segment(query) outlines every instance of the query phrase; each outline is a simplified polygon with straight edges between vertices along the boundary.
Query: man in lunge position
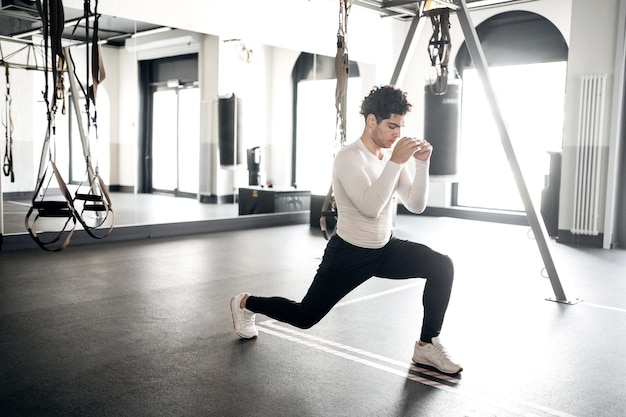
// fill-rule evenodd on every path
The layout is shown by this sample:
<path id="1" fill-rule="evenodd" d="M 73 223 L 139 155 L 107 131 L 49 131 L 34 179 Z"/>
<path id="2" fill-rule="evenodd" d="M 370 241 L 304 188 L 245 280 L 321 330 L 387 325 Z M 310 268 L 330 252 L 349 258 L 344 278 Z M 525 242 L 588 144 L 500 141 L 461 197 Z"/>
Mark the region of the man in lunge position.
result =
<path id="1" fill-rule="evenodd" d="M 230 304 L 235 332 L 242 338 L 256 338 L 259 334 L 254 322 L 256 312 L 306 330 L 316 324 L 347 294 L 373 276 L 391 279 L 422 278 L 426 279 L 423 295 L 424 312 L 420 338 L 415 344 L 413 362 L 429 365 L 445 373 L 454 374 L 462 371 L 462 367 L 451 359 L 440 341 L 439 336 L 452 289 L 454 270 L 451 259 L 424 245 L 392 237 L 393 204 L 392 199 L 394 192 L 410 212 L 421 213 L 426 208 L 429 180 L 429 168 L 432 146 L 425 140 L 400 136 L 405 116 L 411 109 L 406 93 L 392 86 L 374 87 L 362 103 L 361 112 L 365 119 L 365 127 L 360 139 L 342 148 L 335 157 L 332 176 L 332 185 L 338 213 L 336 232 L 328 242 L 323 258 L 308 292 L 300 303 L 281 297 L 264 297 L 240 294 L 231 299 Z M 413 157 L 416 171 L 411 175 L 407 163 Z"/>

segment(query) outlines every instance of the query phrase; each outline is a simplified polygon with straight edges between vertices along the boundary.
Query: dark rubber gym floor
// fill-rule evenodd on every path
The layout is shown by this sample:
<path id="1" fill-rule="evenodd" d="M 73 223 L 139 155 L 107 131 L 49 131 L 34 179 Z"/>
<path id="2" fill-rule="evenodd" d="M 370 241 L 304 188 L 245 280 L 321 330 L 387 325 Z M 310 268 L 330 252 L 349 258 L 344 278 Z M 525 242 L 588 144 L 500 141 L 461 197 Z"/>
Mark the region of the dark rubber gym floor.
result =
<path id="1" fill-rule="evenodd" d="M 281 295 L 298 299 L 305 293 L 322 255 L 326 240 L 307 224 L 128 240 L 103 240 L 95 244 L 73 245 L 56 254 L 28 248 L 0 253 L 0 416 L 269 416 L 626 416 L 626 251 L 571 247 L 551 242 L 551 252 L 568 300 L 582 302 L 568 305 L 545 300 L 554 295 L 529 227 L 447 218 L 398 215 L 394 235 L 419 241 L 453 257 L 457 279 L 441 337 L 450 352 L 466 369 L 460 376 L 450 377 L 411 364 L 412 348 L 420 329 L 422 280 L 395 282 L 374 278 L 346 297 L 319 325 L 305 331 L 258 316 L 259 339 L 240 341 L 232 330 L 228 299 L 244 290 L 259 295 Z"/>

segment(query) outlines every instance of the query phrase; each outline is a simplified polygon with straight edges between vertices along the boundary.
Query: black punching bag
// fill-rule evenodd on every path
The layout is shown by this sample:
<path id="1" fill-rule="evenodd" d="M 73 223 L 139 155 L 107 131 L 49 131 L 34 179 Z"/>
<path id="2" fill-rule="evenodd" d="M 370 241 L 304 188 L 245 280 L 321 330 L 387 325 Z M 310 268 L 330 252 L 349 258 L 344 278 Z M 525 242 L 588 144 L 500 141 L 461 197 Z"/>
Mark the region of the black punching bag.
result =
<path id="1" fill-rule="evenodd" d="M 425 103 L 424 138 L 432 144 L 433 148 L 430 165 L 430 175 L 457 175 L 459 141 L 460 143 L 461 100 L 462 86 L 460 80 L 448 83 L 447 92 L 439 96 L 432 92 L 430 85 L 425 85 Z"/>
<path id="2" fill-rule="evenodd" d="M 235 165 L 235 146 L 237 151 L 236 158 L 236 165 L 244 163 L 242 155 L 242 146 L 240 122 L 241 120 L 241 100 L 233 94 L 231 97 L 223 98 L 219 98 L 218 103 L 218 132 L 220 164 L 226 166 Z"/>

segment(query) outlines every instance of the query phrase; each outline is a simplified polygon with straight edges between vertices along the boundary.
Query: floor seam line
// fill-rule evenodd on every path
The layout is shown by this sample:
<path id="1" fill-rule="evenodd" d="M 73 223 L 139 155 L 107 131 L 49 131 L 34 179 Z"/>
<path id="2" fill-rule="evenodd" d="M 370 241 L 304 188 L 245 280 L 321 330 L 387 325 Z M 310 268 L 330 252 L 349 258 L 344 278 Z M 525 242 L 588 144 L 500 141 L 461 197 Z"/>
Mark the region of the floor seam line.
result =
<path id="1" fill-rule="evenodd" d="M 277 325 L 275 320 L 269 320 L 258 326 L 259 330 L 268 334 L 345 359 L 420 383 L 427 386 L 458 394 L 471 399 L 482 402 L 492 407 L 500 408 L 526 417 L 537 417 L 538 410 L 548 416 L 565 417 L 574 417 L 573 415 L 557 410 L 527 401 L 484 392 L 466 385 L 449 385 L 450 381 L 445 377 L 454 378 L 443 374 L 376 354 L 325 339 L 283 326 Z M 377 363 L 372 360 L 356 357 L 356 353 L 371 359 L 378 359 L 397 366 L 407 366 L 408 370 L 402 371 L 383 364 Z M 411 369 L 421 373 L 425 371 L 430 373 L 433 378 L 441 379 L 435 382 L 429 378 L 411 373 Z M 512 409 L 511 405 L 532 409 L 531 413 Z M 341 352 L 340 349 L 345 350 L 350 353 Z M 495 402 L 502 405 L 494 405 Z"/>

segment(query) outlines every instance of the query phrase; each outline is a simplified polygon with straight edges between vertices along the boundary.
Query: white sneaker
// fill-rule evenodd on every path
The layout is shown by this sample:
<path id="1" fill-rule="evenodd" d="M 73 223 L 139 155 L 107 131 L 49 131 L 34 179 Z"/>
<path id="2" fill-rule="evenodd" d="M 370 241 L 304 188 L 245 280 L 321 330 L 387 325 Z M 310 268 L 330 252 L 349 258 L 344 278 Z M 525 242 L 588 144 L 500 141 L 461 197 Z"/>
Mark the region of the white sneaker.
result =
<path id="1" fill-rule="evenodd" d="M 440 341 L 438 337 L 433 337 L 432 342 L 420 347 L 418 340 L 415 344 L 413 359 L 413 362 L 434 367 L 440 371 L 447 374 L 455 374 L 460 372 L 464 369 L 458 364 L 452 361 L 447 351 Z"/>
<path id="2" fill-rule="evenodd" d="M 248 295 L 244 293 L 231 298 L 230 302 L 230 306 L 233 324 L 235 331 L 240 338 L 248 339 L 257 338 L 258 336 L 258 331 L 255 325 L 255 318 L 256 314 L 244 308 L 240 308 L 242 298 Z"/>

